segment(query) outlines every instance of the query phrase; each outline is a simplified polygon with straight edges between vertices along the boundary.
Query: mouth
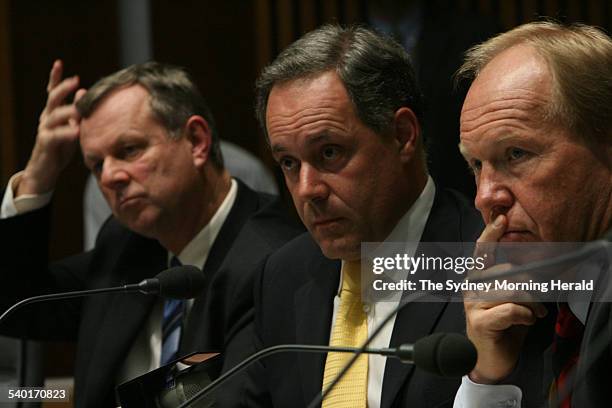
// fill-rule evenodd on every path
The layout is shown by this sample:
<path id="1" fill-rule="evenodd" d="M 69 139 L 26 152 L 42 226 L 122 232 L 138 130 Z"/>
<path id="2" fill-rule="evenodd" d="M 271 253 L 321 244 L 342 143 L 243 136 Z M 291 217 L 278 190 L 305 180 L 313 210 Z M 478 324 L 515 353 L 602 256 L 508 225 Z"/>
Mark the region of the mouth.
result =
<path id="1" fill-rule="evenodd" d="M 325 228 L 338 224 L 341 220 L 340 216 L 336 218 L 322 218 L 313 220 L 311 224 L 313 228 Z"/>
<path id="2" fill-rule="evenodd" d="M 118 206 L 120 208 L 132 205 L 136 203 L 144 197 L 140 196 L 131 196 L 129 197 L 125 197 L 120 200 Z"/>
<path id="3" fill-rule="evenodd" d="M 500 240 L 500 242 L 519 242 L 534 241 L 534 236 L 530 231 L 526 230 L 507 230 L 503 235 Z"/>

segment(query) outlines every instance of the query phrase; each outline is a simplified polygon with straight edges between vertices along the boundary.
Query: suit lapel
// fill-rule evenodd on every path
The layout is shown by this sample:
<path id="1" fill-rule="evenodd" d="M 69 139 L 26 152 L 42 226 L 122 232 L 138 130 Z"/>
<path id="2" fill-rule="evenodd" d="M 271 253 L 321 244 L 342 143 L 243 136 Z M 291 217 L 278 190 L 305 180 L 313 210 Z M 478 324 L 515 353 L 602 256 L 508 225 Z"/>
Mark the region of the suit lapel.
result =
<path id="1" fill-rule="evenodd" d="M 96 332 L 96 341 L 93 347 L 88 366 L 88 381 L 82 389 L 86 390 L 84 406 L 92 406 L 97 404 L 101 395 L 106 395 L 107 389 L 114 387 L 114 383 L 117 379 L 117 374 L 138 333 L 144 325 L 153 305 L 158 298 L 139 294 L 119 294 L 109 295 L 106 299 L 92 300 L 98 302 L 100 313 L 99 328 Z M 119 258 L 113 269 L 113 274 L 118 280 L 112 284 L 134 283 L 154 276 L 166 267 L 167 252 L 160 246 L 158 242 L 133 235 L 126 246 L 126 250 Z"/>
<path id="2" fill-rule="evenodd" d="M 429 303 L 421 302 L 416 302 L 408 305 L 398 314 L 394 327 L 390 346 L 397 346 L 403 343 L 413 343 L 432 332 L 440 316 L 446 307 L 446 303 L 440 302 L 433 302 Z M 408 376 L 412 374 L 414 368 L 414 364 L 404 364 L 400 360 L 393 358 L 387 358 L 385 370 L 381 402 L 381 407 L 390 407 L 401 387 L 406 380 Z M 418 315 L 418 319 L 414 318 Z"/>
<path id="3" fill-rule="evenodd" d="M 238 189 L 235 201 L 212 246 L 203 269 L 206 271 L 207 281 L 215 274 L 224 260 L 228 251 L 246 222 L 257 210 L 260 206 L 258 194 L 244 185 L 241 181 L 237 180 L 238 185 Z"/>
<path id="4" fill-rule="evenodd" d="M 419 339 L 430 334 L 434 330 L 439 319 L 446 308 L 447 303 L 441 301 L 437 302 L 414 302 L 407 305 L 399 312 L 396 318 L 389 346 L 397 346 L 403 343 L 414 343 Z M 421 242 L 453 242 L 460 239 L 460 220 L 458 212 L 449 202 L 444 191 L 437 189 L 434 200 L 425 228 L 421 237 Z M 390 407 L 404 383 L 414 370 L 414 364 L 405 364 L 394 358 L 388 358 L 386 362 L 381 402 L 381 408 Z M 441 256 L 424 250 L 419 244 L 416 253 L 426 252 L 428 256 Z"/>
<path id="5" fill-rule="evenodd" d="M 236 199 L 211 248 L 206 261 L 202 268 L 205 275 L 205 286 L 201 293 L 206 294 L 213 277 L 220 267 L 242 228 L 249 218 L 256 212 L 260 205 L 258 194 L 247 187 L 240 181 L 236 180 L 238 184 L 238 189 Z M 201 295 L 195 298 L 194 302 L 185 326 L 185 335 L 182 336 L 181 348 L 181 352 L 187 352 L 196 351 L 198 342 L 200 338 L 197 334 L 204 325 L 201 316 L 205 316 L 206 302 L 205 296 Z"/>
<path id="6" fill-rule="evenodd" d="M 338 288 L 340 265 L 339 261 L 332 261 L 321 256 L 318 263 L 311 266 L 307 266 L 303 272 L 312 271 L 313 278 L 303 285 L 295 294 L 295 305 L 296 343 L 303 344 L 327 345 L 329 340 L 334 298 Z M 299 370 L 305 403 L 311 400 L 316 394 L 321 392 L 325 360 L 326 354 L 310 353 L 298 353 Z"/>

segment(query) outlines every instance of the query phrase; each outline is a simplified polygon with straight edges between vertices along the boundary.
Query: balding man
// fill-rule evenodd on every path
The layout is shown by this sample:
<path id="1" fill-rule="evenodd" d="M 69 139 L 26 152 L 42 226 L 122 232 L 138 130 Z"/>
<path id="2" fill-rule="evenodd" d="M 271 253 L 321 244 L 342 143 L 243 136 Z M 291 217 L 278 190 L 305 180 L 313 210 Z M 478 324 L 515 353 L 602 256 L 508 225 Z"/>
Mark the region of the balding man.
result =
<path id="1" fill-rule="evenodd" d="M 461 116 L 461 151 L 474 172 L 477 185 L 476 205 L 487 225 L 478 242 L 590 241 L 603 237 L 612 225 L 612 40 L 596 28 L 580 25 L 567 27 L 549 22 L 538 22 L 520 26 L 471 49 L 459 74 L 474 78 L 464 104 Z M 584 333 L 581 347 L 579 338 L 572 340 L 577 346 L 571 357 L 561 363 L 562 371 L 549 375 L 544 368 L 552 363 L 541 356 L 553 338 L 552 331 L 556 306 L 551 313 L 540 303 L 516 303 L 466 302 L 467 334 L 477 347 L 479 355 L 476 367 L 464 380 L 456 404 L 465 407 L 520 406 L 540 407 L 547 401 L 553 406 L 593 407 L 608 406 L 612 343 L 612 323 L 609 303 L 578 304 L 559 305 L 556 337 L 563 336 L 558 328 L 571 319 L 575 332 Z M 604 347 L 597 350 L 590 346 L 594 336 L 605 336 Z"/>

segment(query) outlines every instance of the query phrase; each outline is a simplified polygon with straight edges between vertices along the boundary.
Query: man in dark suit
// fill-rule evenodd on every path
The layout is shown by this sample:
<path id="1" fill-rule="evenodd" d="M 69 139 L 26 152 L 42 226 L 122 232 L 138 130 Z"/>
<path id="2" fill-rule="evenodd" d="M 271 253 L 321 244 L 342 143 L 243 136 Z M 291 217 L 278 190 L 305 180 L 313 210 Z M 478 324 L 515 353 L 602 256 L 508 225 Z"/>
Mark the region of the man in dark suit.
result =
<path id="1" fill-rule="evenodd" d="M 259 348 L 288 343 L 359 346 L 399 301 L 365 304 L 359 295 L 361 243 L 371 241 L 474 241 L 482 226 L 477 214 L 458 193 L 437 189 L 427 172 L 419 119 L 422 114 L 422 104 L 408 57 L 399 44 L 370 30 L 357 27 L 345 28 L 329 25 L 309 33 L 288 47 L 264 70 L 257 83 L 257 115 L 267 137 L 275 160 L 279 163 L 298 212 L 308 231 L 273 254 L 261 267 L 261 280 L 256 288 L 255 340 Z M 339 407 L 360 407 L 418 406 L 440 406 L 451 403 L 459 380 L 435 377 L 416 368 L 376 356 L 359 358 L 355 374 L 349 374 L 324 402 L 323 407 L 332 401 Z M 331 382 L 346 361 L 346 356 L 288 353 L 269 357 L 249 373 L 253 387 L 226 405 L 265 406 L 305 406 Z M 372 344 L 380 347 L 413 341 L 434 331 L 463 331 L 458 304 L 440 303 L 414 303 L 401 312 Z"/>
<path id="2" fill-rule="evenodd" d="M 461 113 L 461 151 L 474 172 L 477 186 L 476 204 L 487 226 L 478 242 L 523 242 L 590 241 L 602 238 L 612 226 L 612 103 L 612 41 L 606 34 L 593 27 L 579 25 L 566 27 L 549 21 L 523 25 L 484 42 L 469 52 L 459 74 L 473 79 Z M 550 314 L 541 303 L 487 302 L 465 302 L 467 332 L 480 353 L 476 367 L 464 380 L 457 401 L 457 406 L 471 407 L 510 404 L 538 407 L 550 402 L 549 406 L 598 407 L 609 406 L 610 369 L 612 362 L 612 320 L 609 288 L 601 281 L 589 303 L 569 300 L 553 306 Z M 544 352 L 553 339 L 553 328 L 556 336 L 550 354 Z M 564 359 L 558 351 L 563 348 L 569 351 Z"/>
<path id="3" fill-rule="evenodd" d="M 211 113 L 193 82 L 182 69 L 152 62 L 129 67 L 100 80 L 87 91 L 78 90 L 78 77 L 62 79 L 62 64 L 57 60 L 51 70 L 48 102 L 42 114 L 35 146 L 25 170 L 12 178 L 4 196 L 0 226 L 3 236 L 13 238 L 3 247 L 2 268 L 5 273 L 1 299 L 3 308 L 24 297 L 40 293 L 69 291 L 114 286 L 148 278 L 176 263 L 195 265 L 203 269 L 207 285 L 194 302 L 173 303 L 139 295 L 105 295 L 60 302 L 49 302 L 15 315 L 2 331 L 39 339 L 73 340 L 78 342 L 75 372 L 75 406 L 116 406 L 114 388 L 118 383 L 135 377 L 190 351 L 220 351 L 246 321 L 252 318 L 252 294 L 253 275 L 248 272 L 266 255 L 299 232 L 270 196 L 252 191 L 224 169 L 217 132 Z M 46 254 L 50 195 L 63 169 L 80 143 L 85 163 L 95 176 L 114 214 L 101 229 L 94 250 L 47 265 Z M 77 103 L 64 105 L 63 101 L 75 90 Z"/>

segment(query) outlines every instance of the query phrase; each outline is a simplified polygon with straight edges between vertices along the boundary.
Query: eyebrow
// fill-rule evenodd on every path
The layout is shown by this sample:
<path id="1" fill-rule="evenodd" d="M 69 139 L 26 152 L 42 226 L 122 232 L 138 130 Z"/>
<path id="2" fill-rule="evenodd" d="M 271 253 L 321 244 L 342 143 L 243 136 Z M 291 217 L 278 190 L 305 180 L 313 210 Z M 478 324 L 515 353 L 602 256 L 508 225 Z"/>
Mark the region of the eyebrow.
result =
<path id="1" fill-rule="evenodd" d="M 322 142 L 329 141 L 332 136 L 326 131 L 308 138 L 305 142 L 305 146 L 308 147 L 315 144 Z M 271 146 L 272 153 L 281 153 L 287 151 L 285 147 L 281 145 L 276 144 Z"/>
<path id="2" fill-rule="evenodd" d="M 507 132 L 502 135 L 498 136 L 495 141 L 495 144 L 498 145 L 499 143 L 506 142 L 511 141 L 509 142 L 518 141 L 525 141 L 530 139 L 524 136 L 521 136 Z M 459 142 L 458 147 L 462 155 L 470 155 L 467 151 L 467 147 L 461 142 Z"/>
<path id="3" fill-rule="evenodd" d="M 129 133 L 122 133 L 116 137 L 110 147 L 111 150 L 115 149 L 118 146 L 124 145 L 128 142 L 133 142 L 133 138 L 134 139 L 138 137 Z M 87 162 L 94 163 L 102 159 L 95 155 L 82 155 L 86 166 Z"/>

